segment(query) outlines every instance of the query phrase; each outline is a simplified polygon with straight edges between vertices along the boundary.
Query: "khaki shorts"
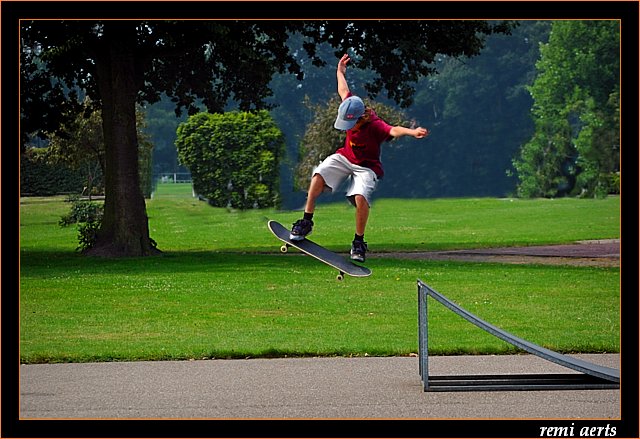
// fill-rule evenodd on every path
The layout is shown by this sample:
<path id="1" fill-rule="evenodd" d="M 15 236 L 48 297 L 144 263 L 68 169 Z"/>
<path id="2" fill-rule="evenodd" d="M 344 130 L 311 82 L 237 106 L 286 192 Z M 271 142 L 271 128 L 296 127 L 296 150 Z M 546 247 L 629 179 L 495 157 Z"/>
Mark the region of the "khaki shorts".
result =
<path id="1" fill-rule="evenodd" d="M 326 158 L 319 166 L 314 169 L 313 175 L 320 174 L 323 178 L 325 182 L 325 191 L 332 192 L 337 189 L 348 179 L 345 197 L 355 206 L 355 195 L 362 195 L 366 200 L 369 205 L 371 205 L 371 197 L 377 186 L 378 178 L 373 170 L 368 168 L 353 164 L 345 157 L 336 153 Z"/>

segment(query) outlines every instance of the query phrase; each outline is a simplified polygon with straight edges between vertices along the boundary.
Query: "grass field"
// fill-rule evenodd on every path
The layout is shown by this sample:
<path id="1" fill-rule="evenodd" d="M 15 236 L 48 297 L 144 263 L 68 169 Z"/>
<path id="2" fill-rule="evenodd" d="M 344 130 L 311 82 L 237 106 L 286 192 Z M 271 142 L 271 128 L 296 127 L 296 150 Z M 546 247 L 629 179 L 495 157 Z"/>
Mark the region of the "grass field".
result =
<path id="1" fill-rule="evenodd" d="M 618 352 L 620 348 L 620 269 L 610 268 L 395 260 L 374 257 L 376 251 L 428 250 L 561 243 L 585 239 L 619 238 L 620 202 L 616 197 L 599 200 L 444 199 L 440 200 L 381 200 L 374 202 L 367 236 L 372 252 L 367 264 L 373 271 L 371 278 L 336 281 L 332 269 L 300 254 L 279 254 L 279 243 L 266 228 L 266 219 L 276 219 L 288 226 L 301 212 L 266 210 L 235 212 L 212 207 L 191 197 L 189 185 L 163 184 L 147 203 L 150 233 L 164 254 L 158 257 L 111 260 L 84 257 L 75 252 L 77 230 L 56 225 L 69 208 L 62 197 L 22 199 L 20 213 L 20 361 L 27 363 L 319 355 L 406 355 L 417 352 L 417 278 L 425 282 L 480 317 L 520 337 L 561 352 Z M 430 308 L 430 354 L 511 353 L 513 349 L 434 303 Z M 315 240 L 337 251 L 347 251 L 352 238 L 353 208 L 341 203 L 320 205 L 316 215 Z"/>

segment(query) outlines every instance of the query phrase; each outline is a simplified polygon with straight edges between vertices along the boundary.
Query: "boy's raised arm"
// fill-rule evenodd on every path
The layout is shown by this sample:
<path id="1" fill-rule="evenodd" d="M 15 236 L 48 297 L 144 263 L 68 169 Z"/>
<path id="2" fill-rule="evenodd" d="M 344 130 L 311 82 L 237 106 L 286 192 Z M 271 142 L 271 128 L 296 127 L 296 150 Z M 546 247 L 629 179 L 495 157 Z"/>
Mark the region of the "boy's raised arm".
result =
<path id="1" fill-rule="evenodd" d="M 345 53 L 339 61 L 337 68 L 337 83 L 338 93 L 343 101 L 346 98 L 349 92 L 350 91 L 346 80 L 346 64 L 350 61 L 350 57 Z"/>

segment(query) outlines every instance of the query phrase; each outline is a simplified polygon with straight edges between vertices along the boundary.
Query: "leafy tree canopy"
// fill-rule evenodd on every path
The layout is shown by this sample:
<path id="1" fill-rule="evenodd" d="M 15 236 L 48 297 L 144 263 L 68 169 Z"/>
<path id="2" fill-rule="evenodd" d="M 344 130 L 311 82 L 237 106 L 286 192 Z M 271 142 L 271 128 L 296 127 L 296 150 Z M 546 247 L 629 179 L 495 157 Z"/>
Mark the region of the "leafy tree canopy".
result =
<path id="1" fill-rule="evenodd" d="M 513 161 L 520 180 L 518 191 L 521 196 L 534 197 L 552 197 L 566 195 L 600 196 L 619 191 L 617 174 L 619 170 L 620 88 L 620 23 L 612 20 L 590 20 L 586 21 L 554 21 L 548 43 L 541 46 L 541 56 L 536 65 L 538 74 L 533 84 L 529 89 L 534 100 L 533 113 L 535 129 L 532 139 L 521 148 L 520 157 Z"/>
<path id="2" fill-rule="evenodd" d="M 241 111 L 266 108 L 265 99 L 273 94 L 268 86 L 274 73 L 291 73 L 301 80 L 304 74 L 302 54 L 290 54 L 286 43 L 290 35 L 298 33 L 303 36 L 303 47 L 315 66 L 326 64 L 318 55 L 315 48 L 322 43 L 330 43 L 337 57 L 350 50 L 354 55 L 354 67 L 378 72 L 366 87 L 372 99 L 385 88 L 389 97 L 404 106 L 411 104 L 415 80 L 436 72 L 433 64 L 436 54 L 471 57 L 480 53 L 487 35 L 495 33 L 510 33 L 516 23 L 507 21 L 495 23 L 480 20 L 446 21 L 259 21 L 103 21 L 29 21 L 21 30 L 23 45 L 21 69 L 23 83 L 29 87 L 22 87 L 22 120 L 32 122 L 24 128 L 28 132 L 36 132 L 43 122 L 36 122 L 43 113 L 56 120 L 58 105 L 73 105 L 84 94 L 89 95 L 98 107 L 102 104 L 102 96 L 96 82 L 98 61 L 110 44 L 109 33 L 121 33 L 125 28 L 133 27 L 136 35 L 130 35 L 135 62 L 131 72 L 137 89 L 137 101 L 141 103 L 157 103 L 163 93 L 172 98 L 178 116 L 184 108 L 190 115 L 199 112 L 199 99 L 211 113 L 222 112 L 230 100 L 238 101 Z"/>

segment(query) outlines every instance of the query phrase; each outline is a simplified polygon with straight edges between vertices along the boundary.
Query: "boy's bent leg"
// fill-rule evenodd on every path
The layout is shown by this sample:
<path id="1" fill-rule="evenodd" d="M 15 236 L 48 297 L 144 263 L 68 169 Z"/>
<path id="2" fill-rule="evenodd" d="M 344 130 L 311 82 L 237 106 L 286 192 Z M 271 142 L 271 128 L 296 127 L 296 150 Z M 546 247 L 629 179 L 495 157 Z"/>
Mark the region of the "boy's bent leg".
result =
<path id="1" fill-rule="evenodd" d="M 321 195 L 324 190 L 326 183 L 324 179 L 320 174 L 316 173 L 312 178 L 309 186 L 307 199 L 305 207 L 305 212 L 310 213 L 314 213 L 315 209 L 315 203 L 317 198 Z"/>
<path id="2" fill-rule="evenodd" d="M 312 232 L 313 226 L 314 224 L 312 219 L 315 208 L 315 202 L 318 196 L 324 191 L 325 185 L 325 180 L 320 174 L 316 173 L 312 178 L 309 188 L 304 213 L 304 217 L 294 223 L 290 233 L 290 239 L 296 241 L 302 240 Z"/>
<path id="3" fill-rule="evenodd" d="M 355 195 L 356 211 L 356 234 L 362 236 L 365 234 L 366 225 L 367 225 L 370 207 L 368 202 L 363 195 Z"/>
<path id="4" fill-rule="evenodd" d="M 305 210 L 308 213 L 314 213 L 316 199 L 325 191 L 330 192 L 339 187 L 346 178 L 352 174 L 347 159 L 336 153 L 334 153 L 326 158 L 323 162 L 314 169 L 312 178 L 309 186 Z"/>

